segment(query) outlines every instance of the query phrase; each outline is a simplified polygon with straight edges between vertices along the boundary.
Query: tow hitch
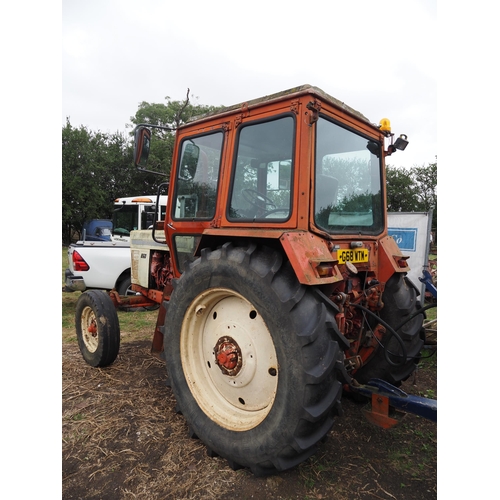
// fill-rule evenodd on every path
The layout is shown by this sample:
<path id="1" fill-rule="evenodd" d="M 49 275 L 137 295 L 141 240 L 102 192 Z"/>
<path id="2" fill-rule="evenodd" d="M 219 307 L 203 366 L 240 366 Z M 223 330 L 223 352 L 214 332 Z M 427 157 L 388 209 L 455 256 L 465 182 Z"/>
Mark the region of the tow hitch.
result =
<path id="1" fill-rule="evenodd" d="M 407 413 L 412 413 L 435 422 L 437 422 L 437 400 L 406 394 L 404 391 L 380 379 L 373 379 L 364 385 L 350 385 L 349 389 L 353 392 L 358 393 L 364 396 L 371 398 L 371 409 L 365 411 L 366 418 L 372 423 L 386 429 L 390 428 L 397 424 L 399 420 L 390 416 L 390 411 L 396 416 L 402 417 Z"/>

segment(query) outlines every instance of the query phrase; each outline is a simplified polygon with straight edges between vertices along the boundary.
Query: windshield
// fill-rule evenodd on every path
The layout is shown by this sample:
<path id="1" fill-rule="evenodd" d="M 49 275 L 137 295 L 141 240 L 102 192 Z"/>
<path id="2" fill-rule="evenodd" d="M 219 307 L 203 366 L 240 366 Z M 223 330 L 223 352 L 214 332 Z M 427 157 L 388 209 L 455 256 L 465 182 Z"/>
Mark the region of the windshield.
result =
<path id="1" fill-rule="evenodd" d="M 131 231 L 138 228 L 138 209 L 137 205 L 132 206 L 130 205 L 123 205 L 120 209 L 114 212 L 113 217 L 113 221 L 114 233 L 129 236 Z"/>
<path id="2" fill-rule="evenodd" d="M 110 237 L 112 234 L 110 228 L 106 227 L 98 227 L 96 230 L 96 235 L 102 237 Z"/>
<path id="3" fill-rule="evenodd" d="M 314 218 L 316 226 L 332 234 L 379 234 L 384 230 L 383 205 L 381 191 L 380 144 L 332 122 L 321 116 L 317 122 L 315 180 L 315 201 Z"/>
<path id="4" fill-rule="evenodd" d="M 113 212 L 113 220 L 114 234 L 125 236 L 129 236 L 131 231 L 139 229 L 148 229 L 152 227 L 155 215 L 155 205 L 136 205 L 123 205 Z M 164 220 L 165 214 L 166 206 L 162 205 L 158 220 Z M 139 219 L 139 212 L 140 214 L 140 222 Z"/>

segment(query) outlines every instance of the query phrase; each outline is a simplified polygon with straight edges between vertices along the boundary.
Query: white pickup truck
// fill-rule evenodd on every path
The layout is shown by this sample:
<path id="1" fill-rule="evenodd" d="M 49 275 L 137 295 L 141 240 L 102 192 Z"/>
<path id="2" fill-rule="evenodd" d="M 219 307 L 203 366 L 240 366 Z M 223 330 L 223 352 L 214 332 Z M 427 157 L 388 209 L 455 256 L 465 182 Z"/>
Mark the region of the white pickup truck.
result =
<path id="1" fill-rule="evenodd" d="M 117 290 L 119 295 L 131 295 L 136 293 L 131 291 L 131 251 L 130 246 L 131 234 L 136 231 L 145 230 L 153 225 L 155 212 L 158 220 L 163 220 L 168 197 L 164 195 L 157 197 L 152 195 L 144 196 L 138 196 L 117 198 L 114 202 L 113 220 L 110 224 L 112 228 L 111 235 L 111 241 L 97 241 L 84 240 L 71 244 L 68 248 L 69 267 L 65 272 L 65 291 L 84 291 L 88 289 Z M 157 236 L 164 236 L 163 230 L 157 232 Z M 147 231 L 143 234 L 149 235 L 152 231 Z M 140 238 L 143 233 L 138 233 Z"/>
<path id="2" fill-rule="evenodd" d="M 131 279 L 131 257 L 130 242 L 102 241 L 79 241 L 68 246 L 68 255 L 69 267 L 65 272 L 65 291 L 84 291 L 88 289 L 97 289 L 110 290 L 115 288 L 120 295 L 126 295 L 130 293 Z"/>

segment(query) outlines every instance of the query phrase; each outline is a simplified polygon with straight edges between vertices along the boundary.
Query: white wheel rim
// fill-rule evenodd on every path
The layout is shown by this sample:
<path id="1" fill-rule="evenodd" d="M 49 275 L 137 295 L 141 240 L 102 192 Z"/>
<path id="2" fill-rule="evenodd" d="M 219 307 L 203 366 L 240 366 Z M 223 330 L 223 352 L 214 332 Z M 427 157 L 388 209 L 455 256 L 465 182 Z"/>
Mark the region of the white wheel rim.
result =
<path id="1" fill-rule="evenodd" d="M 278 363 L 273 341 L 269 331 L 263 319 L 251 303 L 232 290 L 219 288 L 206 290 L 196 298 L 186 312 L 181 331 L 181 361 L 186 380 L 192 394 L 203 411 L 210 419 L 225 428 L 236 431 L 250 430 L 262 422 L 271 410 L 277 390 L 278 378 Z M 238 366 L 231 370 L 220 367 L 217 363 L 217 357 L 228 344 L 234 348 L 232 354 L 238 358 Z"/>
<path id="2" fill-rule="evenodd" d="M 97 319 L 91 307 L 86 306 L 82 311 L 81 320 L 81 324 L 82 336 L 85 346 L 89 352 L 93 353 L 97 350 L 98 344 L 98 338 Z"/>

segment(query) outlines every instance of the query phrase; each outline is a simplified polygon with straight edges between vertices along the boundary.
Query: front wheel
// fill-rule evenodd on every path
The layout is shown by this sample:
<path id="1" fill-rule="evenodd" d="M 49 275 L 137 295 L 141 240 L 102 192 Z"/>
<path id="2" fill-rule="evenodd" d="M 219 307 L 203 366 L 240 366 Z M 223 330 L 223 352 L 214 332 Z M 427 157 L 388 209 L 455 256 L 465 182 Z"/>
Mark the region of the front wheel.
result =
<path id="1" fill-rule="evenodd" d="M 335 417 L 340 410 L 341 384 L 337 379 L 337 364 L 343 357 L 334 336 L 335 322 L 332 314 L 311 290 L 298 282 L 290 266 L 278 252 L 254 246 L 243 248 L 227 244 L 214 251 L 205 250 L 176 283 L 168 305 L 165 326 L 165 354 L 171 384 L 179 409 L 187 420 L 192 432 L 203 441 L 211 452 L 226 458 L 233 467 L 249 467 L 255 475 L 264 475 L 291 468 L 309 457 L 316 449 L 317 444 L 331 428 Z"/>
<path id="2" fill-rule="evenodd" d="M 94 367 L 102 367 L 110 365 L 116 358 L 118 354 L 120 342 L 120 332 L 118 316 L 113 302 L 107 293 L 97 290 L 91 290 L 83 293 L 79 298 L 76 305 L 75 316 L 75 323 L 77 336 L 79 347 L 83 357 L 88 364 Z"/>

